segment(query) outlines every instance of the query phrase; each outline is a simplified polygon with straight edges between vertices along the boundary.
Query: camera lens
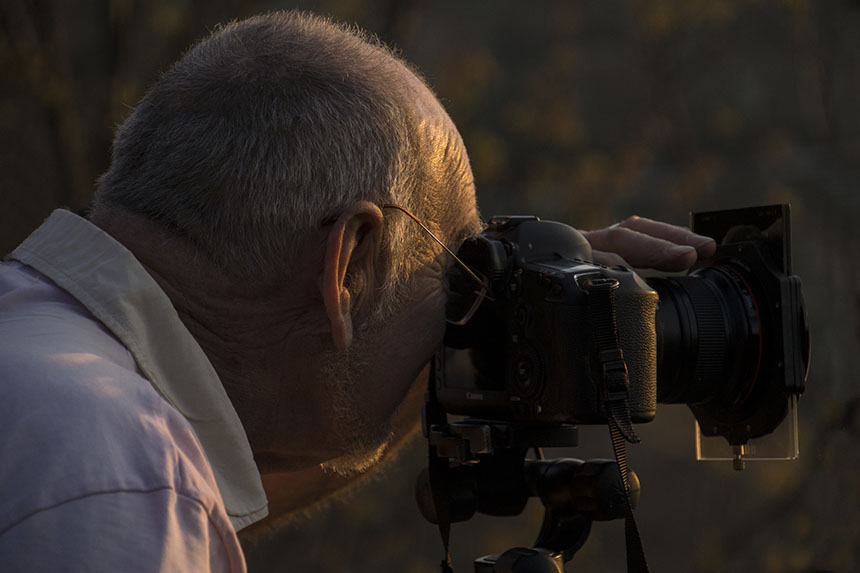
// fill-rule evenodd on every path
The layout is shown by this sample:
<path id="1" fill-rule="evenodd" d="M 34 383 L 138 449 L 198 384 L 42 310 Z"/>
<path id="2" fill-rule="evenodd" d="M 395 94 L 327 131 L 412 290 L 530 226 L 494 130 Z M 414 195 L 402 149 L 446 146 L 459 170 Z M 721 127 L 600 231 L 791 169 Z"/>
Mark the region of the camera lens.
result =
<path id="1" fill-rule="evenodd" d="M 655 278 L 647 281 L 660 294 L 656 317 L 657 349 L 657 401 L 663 403 L 703 404 L 715 401 L 733 409 L 741 408 L 754 391 L 760 370 L 762 351 L 762 318 L 759 305 L 747 279 L 741 269 L 726 264 L 699 269 L 687 277 Z"/>

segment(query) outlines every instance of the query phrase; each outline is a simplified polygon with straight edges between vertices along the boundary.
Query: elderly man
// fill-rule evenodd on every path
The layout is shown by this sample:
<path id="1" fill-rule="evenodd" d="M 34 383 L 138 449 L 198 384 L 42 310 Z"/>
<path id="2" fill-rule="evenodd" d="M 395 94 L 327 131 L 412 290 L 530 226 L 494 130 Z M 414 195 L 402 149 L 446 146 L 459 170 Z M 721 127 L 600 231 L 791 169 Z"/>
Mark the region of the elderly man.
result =
<path id="1" fill-rule="evenodd" d="M 278 12 L 225 26 L 191 49 L 150 90 L 117 133 L 110 170 L 100 179 L 90 220 L 59 210 L 11 254 L 0 270 L 0 433 L 0 557 L 4 570 L 41 571 L 242 571 L 245 567 L 236 532 L 267 517 L 273 519 L 316 502 L 375 465 L 414 431 L 428 361 L 443 337 L 447 257 L 415 222 L 390 204 L 410 210 L 452 250 L 480 229 L 471 171 L 461 137 L 435 97 L 413 72 L 385 49 L 348 30 L 312 16 Z M 634 265 L 684 269 L 714 245 L 682 229 L 634 217 L 617 227 L 588 235 L 600 258 Z"/>

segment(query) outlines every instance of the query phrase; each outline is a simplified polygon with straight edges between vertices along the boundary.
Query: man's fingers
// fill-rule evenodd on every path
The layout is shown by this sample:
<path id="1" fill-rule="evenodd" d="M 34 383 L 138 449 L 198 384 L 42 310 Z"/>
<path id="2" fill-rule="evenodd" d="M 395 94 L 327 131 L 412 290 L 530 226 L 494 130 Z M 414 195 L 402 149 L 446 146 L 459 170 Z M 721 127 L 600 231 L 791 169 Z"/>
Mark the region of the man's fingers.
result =
<path id="1" fill-rule="evenodd" d="M 712 256 L 716 249 L 716 243 L 712 238 L 696 234 L 689 229 L 641 217 L 633 216 L 621 222 L 618 226 L 636 231 L 653 237 L 662 239 L 676 244 L 693 246 L 696 250 L 699 258 L 706 258 Z"/>
<path id="2" fill-rule="evenodd" d="M 623 226 L 614 226 L 609 228 L 583 233 L 595 251 L 607 253 L 613 253 L 625 260 L 634 268 L 651 268 L 664 271 L 682 271 L 692 266 L 698 258 L 696 249 L 689 245 L 680 245 L 670 241 L 650 236 Z"/>
<path id="3" fill-rule="evenodd" d="M 584 233 L 593 250 L 603 253 L 615 253 L 636 268 L 652 268 L 664 271 L 681 271 L 690 268 L 698 259 L 712 256 L 716 249 L 716 242 L 708 237 L 696 234 L 685 228 L 649 219 L 634 216 L 608 228 Z"/>

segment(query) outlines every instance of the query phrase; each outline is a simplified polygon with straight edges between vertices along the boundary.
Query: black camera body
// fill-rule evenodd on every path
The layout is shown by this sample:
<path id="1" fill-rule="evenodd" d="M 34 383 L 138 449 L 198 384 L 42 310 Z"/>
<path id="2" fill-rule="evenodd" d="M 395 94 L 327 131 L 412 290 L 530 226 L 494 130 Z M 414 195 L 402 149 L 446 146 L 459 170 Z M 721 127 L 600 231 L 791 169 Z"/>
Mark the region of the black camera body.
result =
<path id="1" fill-rule="evenodd" d="M 770 433 L 784 420 L 790 402 L 803 392 L 809 361 L 809 331 L 799 277 L 791 274 L 789 205 L 771 205 L 744 209 L 693 214 L 692 225 L 696 231 L 713 237 L 718 245 L 715 256 L 698 264 L 687 276 L 659 277 L 645 281 L 625 266 L 608 268 L 591 262 L 591 249 L 584 236 L 569 226 L 532 217 L 493 217 L 484 233 L 465 242 L 458 253 L 464 263 L 487 278 L 489 296 L 465 325 L 449 324 L 444 344 L 455 349 L 468 349 L 474 370 L 473 377 L 443 376 L 436 390 L 441 407 L 450 413 L 510 423 L 597 424 L 606 422 L 605 349 L 600 347 L 598 334 L 609 329 L 616 331 L 620 355 L 629 377 L 626 400 L 631 422 L 648 422 L 655 416 L 657 403 L 685 403 L 693 411 L 705 436 L 722 436 L 734 447 Z M 613 315 L 595 314 L 594 284 L 611 282 L 615 286 Z M 459 292 L 470 292 L 469 279 L 455 267 L 448 276 L 453 305 Z"/>
<path id="2" fill-rule="evenodd" d="M 578 231 L 561 223 L 541 221 L 536 217 L 495 217 L 481 236 L 468 240 L 458 252 L 463 262 L 487 277 L 494 301 L 485 303 L 465 326 L 449 325 L 445 344 L 455 348 L 468 348 L 476 371 L 473 379 L 446 378 L 436 395 L 447 412 L 512 422 L 587 424 L 605 423 L 600 352 L 592 333 L 601 328 L 589 306 L 594 297 L 588 288 L 596 280 L 618 281 L 614 292 L 618 335 L 629 374 L 628 404 L 633 422 L 649 422 L 656 413 L 657 392 L 655 316 L 658 294 L 632 271 L 623 267 L 608 268 L 591 262 L 591 247 Z"/>

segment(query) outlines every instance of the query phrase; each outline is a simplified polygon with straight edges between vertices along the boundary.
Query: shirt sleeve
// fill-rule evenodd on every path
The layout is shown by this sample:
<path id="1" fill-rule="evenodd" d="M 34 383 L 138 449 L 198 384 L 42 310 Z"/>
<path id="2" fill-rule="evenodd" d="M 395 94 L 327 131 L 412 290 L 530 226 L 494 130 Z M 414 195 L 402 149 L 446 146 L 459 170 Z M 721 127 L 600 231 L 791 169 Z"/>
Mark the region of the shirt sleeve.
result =
<path id="1" fill-rule="evenodd" d="M 209 512 L 200 501 L 180 494 L 168 487 L 149 491 L 127 491 L 103 492 L 81 497 L 32 513 L 0 534 L 0 561 L 3 571 L 16 572 L 46 571 L 131 572 L 193 572 L 242 573 L 246 571 L 241 548 L 229 522 Z"/>

